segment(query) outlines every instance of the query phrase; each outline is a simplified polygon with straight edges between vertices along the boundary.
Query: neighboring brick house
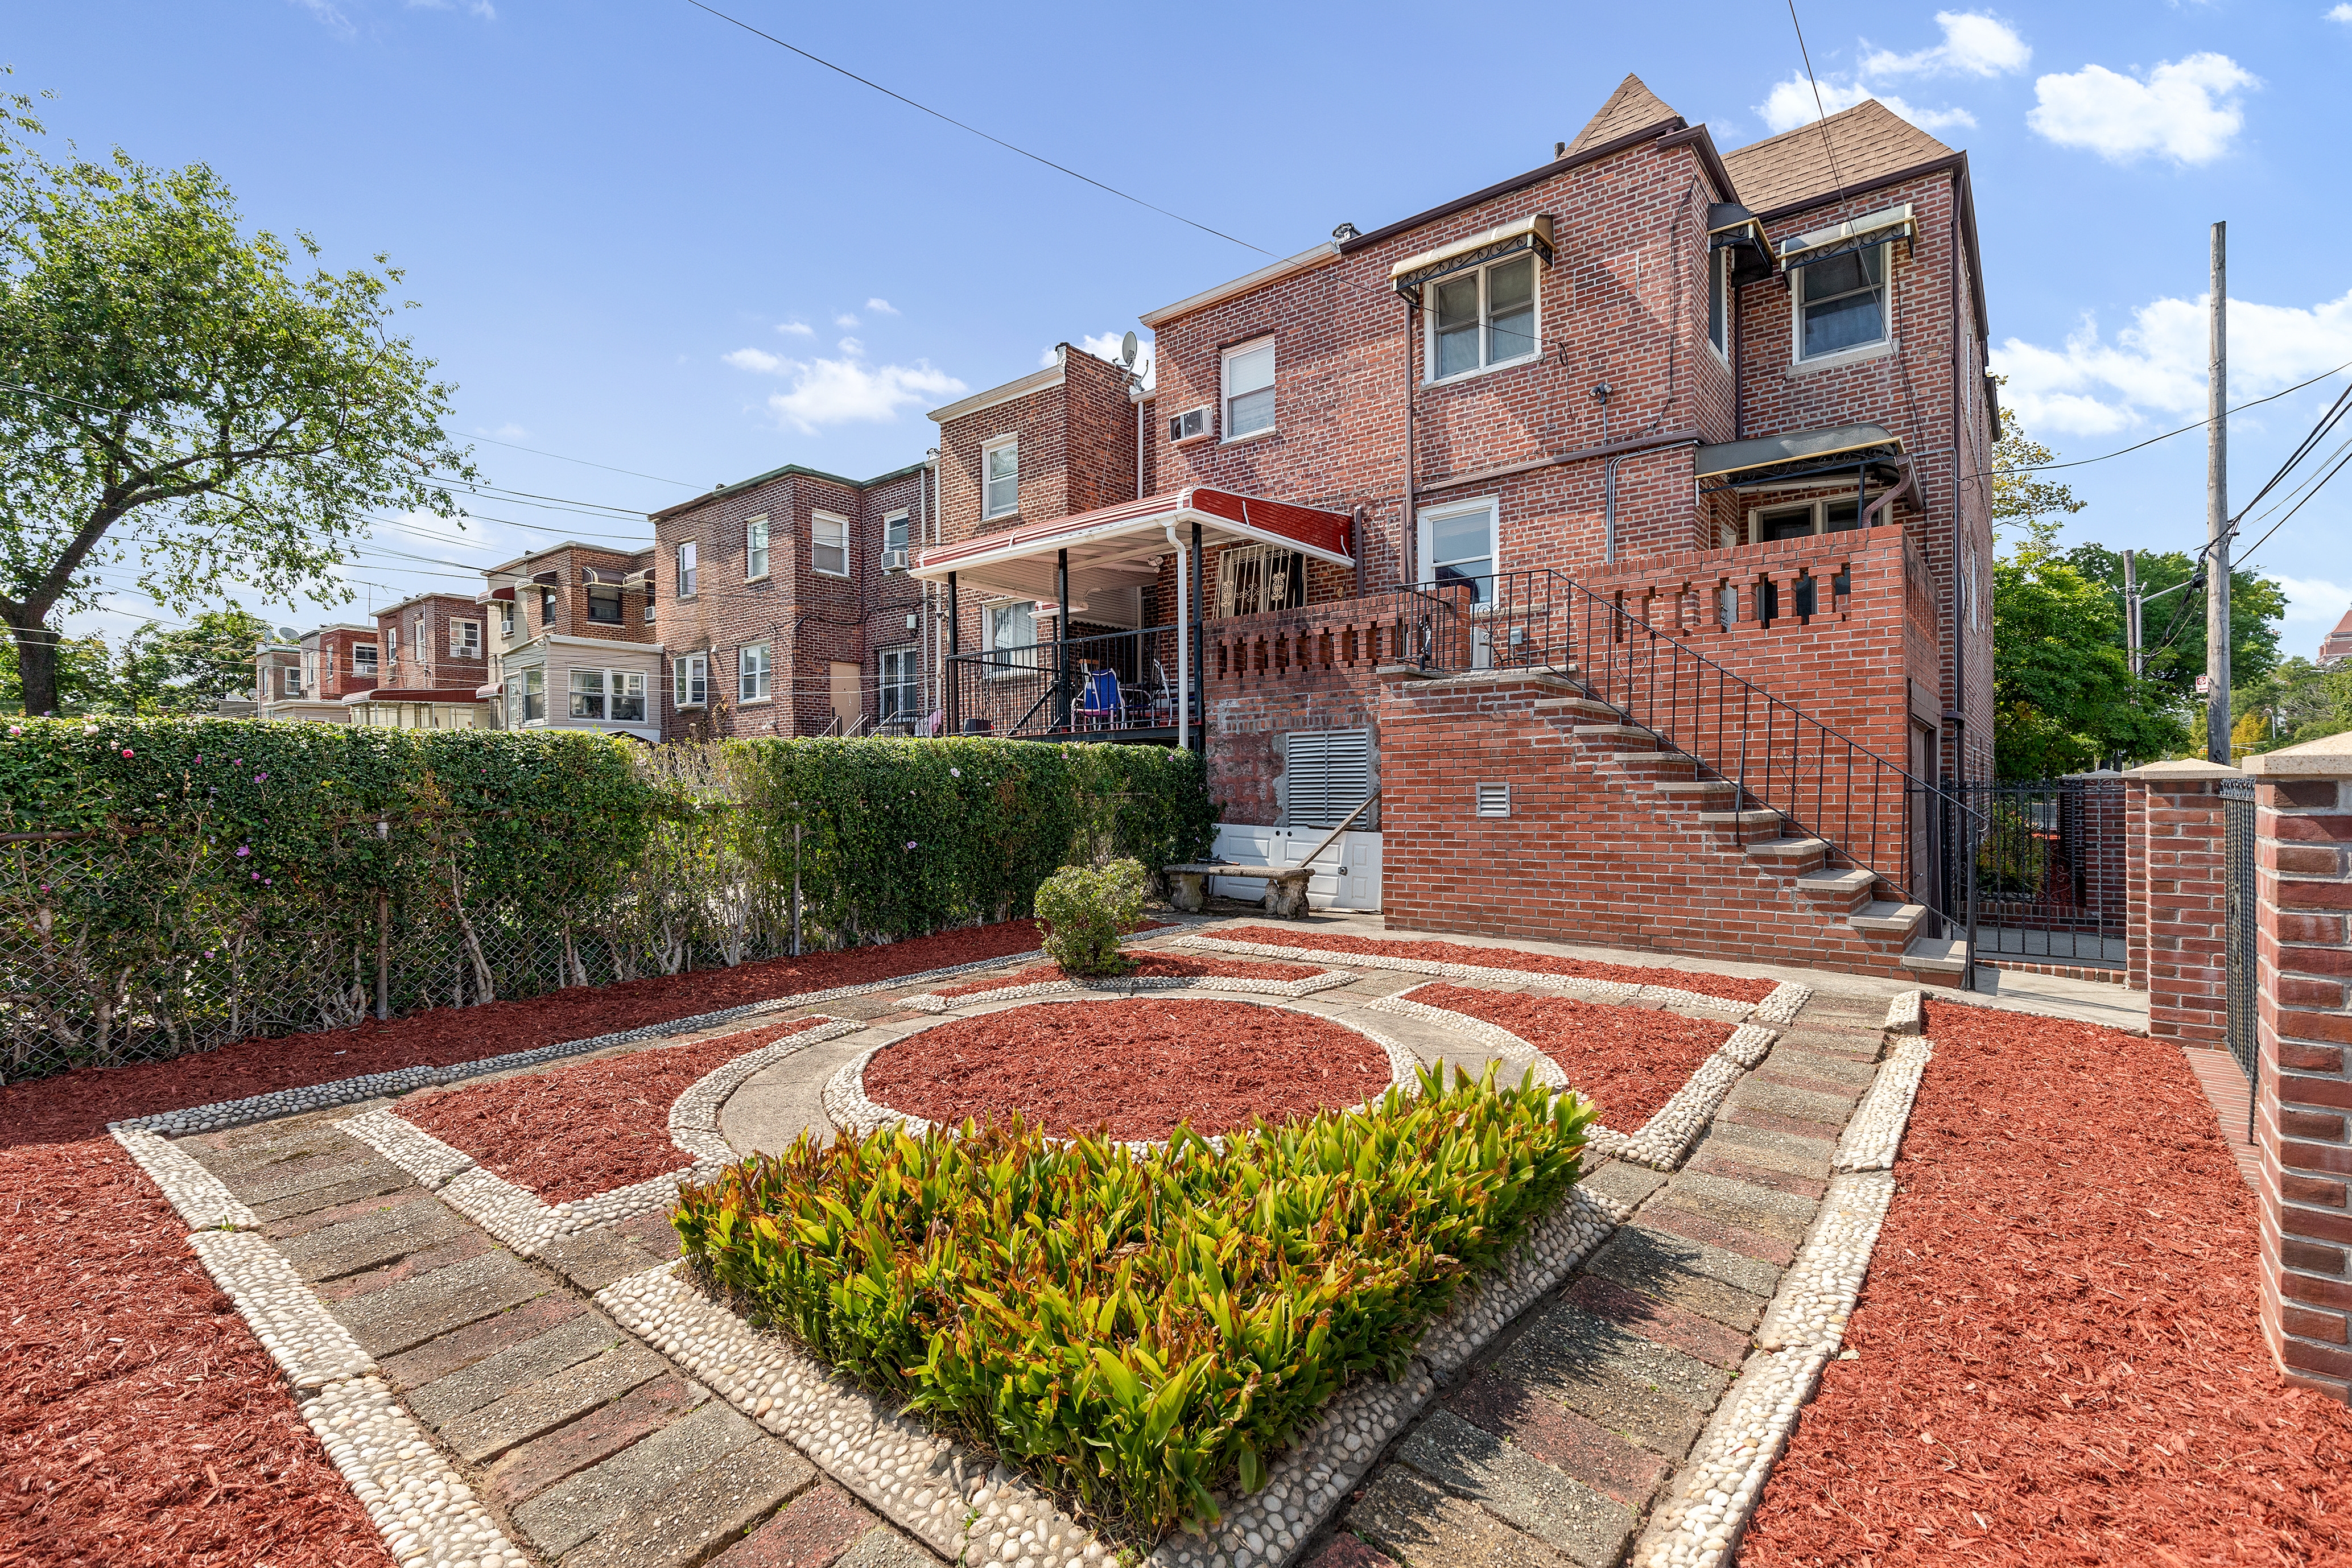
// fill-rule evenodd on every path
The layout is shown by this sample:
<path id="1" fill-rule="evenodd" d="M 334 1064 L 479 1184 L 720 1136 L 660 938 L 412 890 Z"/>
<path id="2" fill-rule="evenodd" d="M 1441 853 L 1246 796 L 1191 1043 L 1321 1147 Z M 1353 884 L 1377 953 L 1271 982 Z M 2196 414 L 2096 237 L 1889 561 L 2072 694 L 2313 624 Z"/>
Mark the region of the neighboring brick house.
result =
<path id="1" fill-rule="evenodd" d="M 906 574 L 906 564 L 929 536 L 934 514 L 929 466 L 917 463 L 862 482 L 788 464 L 651 515 L 657 542 L 650 557 L 671 586 L 662 615 L 667 676 L 659 701 L 663 737 L 915 733 L 933 708 L 929 590 Z"/>
<path id="2" fill-rule="evenodd" d="M 479 604 L 458 595 L 436 593 L 416 596 L 376 613 L 377 676 L 373 685 L 352 684 L 342 699 L 354 723 L 382 727 L 444 729 L 489 727 L 493 717 L 491 706 L 481 694 L 488 670 L 484 609 Z"/>
<path id="3" fill-rule="evenodd" d="M 1136 400 L 1120 368 L 1065 349 L 1055 366 L 940 410 L 940 541 L 916 568 L 955 599 L 949 715 L 1003 732 L 1161 740 L 1201 731 L 1226 823 L 1317 826 L 1342 815 L 1388 771 L 1393 729 L 1417 748 L 1410 787 L 1381 791 L 1391 885 L 1439 890 L 1412 913 L 1418 924 L 1635 941 L 1580 907 L 1528 909 L 1449 874 L 1449 857 L 1514 857 L 1539 834 L 1507 805 L 1559 766 L 1567 736 L 1539 713 L 1491 727 L 1423 716 L 1413 683 L 1381 679 L 1382 667 L 1559 665 L 1563 647 L 1605 680 L 1638 651 L 1669 679 L 1751 694 L 1738 711 L 1774 774 L 1674 784 L 1646 763 L 1661 799 L 1716 809 L 1626 836 L 1628 854 L 1585 866 L 1631 897 L 1662 891 L 1659 843 L 1727 834 L 1727 880 L 1761 900 L 1750 932 L 1854 916 L 1833 962 L 1889 970 L 1930 912 L 1876 894 L 1936 899 L 1935 780 L 1990 772 L 1988 469 L 1995 426 L 1968 160 L 1873 102 L 1728 154 L 1629 76 L 1580 133 L 1537 168 L 1368 234 L 1342 224 L 1332 242 L 1142 316 L 1157 334 L 1157 379 L 1137 482 Z M 1538 681 L 1496 700 L 1507 708 L 1568 700 Z M 1544 808 L 1591 822 L 1622 811 L 1579 799 Z M 1194 699 L 1173 701 L 1167 673 L 1194 664 Z M 1770 821 L 1793 830 L 1780 850 L 1746 843 Z M 1202 624 L 1191 640 L 1177 635 L 1180 586 Z M 1066 595 L 1074 647 L 1056 642 L 1053 620 Z M 1831 778 L 1829 751 L 1865 776 Z"/>
<path id="4" fill-rule="evenodd" d="M 267 685 L 257 690 L 257 714 L 262 719 L 298 721 L 351 722 L 352 711 L 345 699 L 382 685 L 381 633 L 376 626 L 342 623 L 315 628 L 295 643 L 264 644 L 257 667 Z"/>
<path id="5" fill-rule="evenodd" d="M 486 571 L 487 587 L 478 605 L 488 658 L 477 695 L 491 705 L 491 721 L 502 728 L 577 727 L 628 735 L 649 742 L 662 739 L 661 689 L 666 670 L 656 616 L 660 614 L 654 552 L 564 542 Z"/>
<path id="6" fill-rule="evenodd" d="M 2352 610 L 2348 610 L 2322 639 L 2315 662 L 2323 668 L 2352 657 Z"/>

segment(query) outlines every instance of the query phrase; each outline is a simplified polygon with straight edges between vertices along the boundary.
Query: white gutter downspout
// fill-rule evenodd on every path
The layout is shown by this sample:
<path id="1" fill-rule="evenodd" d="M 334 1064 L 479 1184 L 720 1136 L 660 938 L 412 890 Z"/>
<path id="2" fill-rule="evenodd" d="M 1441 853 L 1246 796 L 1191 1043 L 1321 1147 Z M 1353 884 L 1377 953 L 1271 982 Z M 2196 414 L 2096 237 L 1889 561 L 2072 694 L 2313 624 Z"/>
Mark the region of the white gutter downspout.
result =
<path id="1" fill-rule="evenodd" d="M 1179 635 L 1178 736 L 1180 750 L 1189 750 L 1189 700 L 1191 680 L 1190 659 L 1191 645 L 1189 592 L 1189 549 L 1178 540 L 1172 518 L 1163 520 L 1163 531 L 1177 559 L 1177 630 Z"/>

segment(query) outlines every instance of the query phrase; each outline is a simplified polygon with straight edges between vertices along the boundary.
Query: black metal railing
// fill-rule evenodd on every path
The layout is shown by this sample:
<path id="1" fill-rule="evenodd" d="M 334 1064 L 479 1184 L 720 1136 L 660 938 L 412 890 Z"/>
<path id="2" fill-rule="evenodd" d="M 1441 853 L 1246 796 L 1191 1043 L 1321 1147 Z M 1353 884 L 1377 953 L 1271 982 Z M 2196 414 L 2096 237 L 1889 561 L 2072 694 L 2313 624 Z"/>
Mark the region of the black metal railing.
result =
<path id="1" fill-rule="evenodd" d="M 1980 952 L 1983 957 L 2122 972 L 2126 966 L 2125 787 L 2120 776 L 2081 775 L 2029 781 L 1943 780 L 1945 795 L 1975 809 L 1984 824 L 1973 851 L 1980 911 Z M 1955 892 L 1962 884 L 1958 836 L 1946 828 L 1939 889 L 1941 913 L 1958 919 Z"/>
<path id="2" fill-rule="evenodd" d="M 2226 999 L 2226 1036 L 2229 1051 L 2246 1076 L 2249 1088 L 2248 1140 L 2252 1141 L 2259 1085 L 2256 963 L 2258 941 L 2255 844 L 2256 833 L 2254 781 L 2250 778 L 2230 778 L 2220 781 L 2224 828 L 2224 974 Z"/>
<path id="3" fill-rule="evenodd" d="M 1160 626 L 951 656 L 947 661 L 946 725 L 949 731 L 1027 738 L 1173 731 L 1179 713 L 1179 627 Z M 1197 692 L 1191 701 L 1195 723 L 1200 710 Z"/>

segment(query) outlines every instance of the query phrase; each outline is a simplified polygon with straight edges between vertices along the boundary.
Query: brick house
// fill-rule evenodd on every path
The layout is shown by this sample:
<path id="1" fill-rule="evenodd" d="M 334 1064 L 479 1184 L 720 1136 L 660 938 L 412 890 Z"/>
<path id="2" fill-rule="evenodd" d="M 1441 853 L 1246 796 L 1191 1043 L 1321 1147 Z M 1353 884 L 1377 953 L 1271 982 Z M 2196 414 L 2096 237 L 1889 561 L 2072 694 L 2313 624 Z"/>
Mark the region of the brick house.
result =
<path id="1" fill-rule="evenodd" d="M 651 515 L 656 543 L 649 558 L 672 586 L 662 616 L 667 675 L 658 701 L 663 737 L 915 733 L 933 709 L 929 589 L 905 572 L 912 552 L 929 540 L 936 509 L 929 464 L 918 463 L 862 481 L 788 464 Z"/>
<path id="2" fill-rule="evenodd" d="M 492 721 L 491 705 L 481 694 L 488 670 L 484 608 L 476 601 L 455 595 L 436 593 L 413 597 L 376 614 L 377 676 L 372 687 L 352 683 L 341 700 L 355 724 L 404 728 L 487 728 Z"/>
<path id="3" fill-rule="evenodd" d="M 262 644 L 257 662 L 257 712 L 261 719 L 292 721 L 351 722 L 352 713 L 347 699 L 382 685 L 381 634 L 377 625 L 341 623 L 317 627 L 296 641 Z"/>
<path id="4" fill-rule="evenodd" d="M 1580 133 L 1538 167 L 1369 233 L 1343 224 L 1329 243 L 1142 315 L 1157 334 L 1158 385 L 1147 398 L 1121 368 L 1065 348 L 1054 366 L 940 410 L 939 538 L 914 567 L 950 604 L 942 706 L 961 729 L 1203 744 L 1228 827 L 1315 837 L 1348 819 L 1381 828 L 1384 908 L 1404 924 L 1756 955 L 1807 944 L 1829 966 L 1946 978 L 1960 965 L 1938 929 L 1943 852 L 1937 780 L 1990 772 L 1988 468 L 1995 425 L 1968 160 L 1874 102 L 1727 154 L 1630 76 Z"/>
<path id="5" fill-rule="evenodd" d="M 501 728 L 576 727 L 627 735 L 651 742 L 662 738 L 661 689 L 666 668 L 656 619 L 658 605 L 654 552 L 566 541 L 485 571 L 487 588 L 470 610 L 479 615 L 487 659 L 475 696 L 488 706 L 491 723 Z"/>

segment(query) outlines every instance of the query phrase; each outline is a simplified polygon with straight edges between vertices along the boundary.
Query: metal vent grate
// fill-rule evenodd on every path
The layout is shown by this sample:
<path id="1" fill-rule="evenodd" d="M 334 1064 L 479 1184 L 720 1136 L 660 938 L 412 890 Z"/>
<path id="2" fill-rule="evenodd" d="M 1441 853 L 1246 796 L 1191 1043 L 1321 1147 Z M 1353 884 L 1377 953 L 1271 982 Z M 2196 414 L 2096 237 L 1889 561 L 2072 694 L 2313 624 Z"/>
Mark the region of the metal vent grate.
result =
<path id="1" fill-rule="evenodd" d="M 1285 805 L 1287 826 L 1326 830 L 1339 826 L 1343 818 L 1360 812 L 1372 785 L 1370 731 L 1360 729 L 1291 731 L 1285 740 Z"/>
<path id="2" fill-rule="evenodd" d="M 1476 815 L 1481 817 L 1507 818 L 1510 816 L 1510 784 L 1505 783 L 1482 783 L 1476 785 Z"/>

